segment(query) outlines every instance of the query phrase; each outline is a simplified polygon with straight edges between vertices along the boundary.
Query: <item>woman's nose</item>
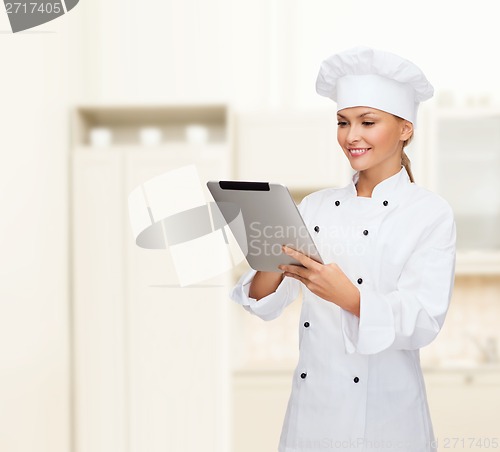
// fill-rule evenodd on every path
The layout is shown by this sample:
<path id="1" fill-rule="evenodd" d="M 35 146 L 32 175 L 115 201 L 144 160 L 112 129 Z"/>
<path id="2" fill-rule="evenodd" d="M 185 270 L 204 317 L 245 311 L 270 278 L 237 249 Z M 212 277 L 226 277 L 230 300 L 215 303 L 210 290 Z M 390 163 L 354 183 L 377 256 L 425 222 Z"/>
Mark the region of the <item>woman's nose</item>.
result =
<path id="1" fill-rule="evenodd" d="M 347 137 L 347 142 L 351 144 L 356 142 L 360 140 L 360 136 L 359 131 L 357 127 L 350 127 L 346 139 Z"/>

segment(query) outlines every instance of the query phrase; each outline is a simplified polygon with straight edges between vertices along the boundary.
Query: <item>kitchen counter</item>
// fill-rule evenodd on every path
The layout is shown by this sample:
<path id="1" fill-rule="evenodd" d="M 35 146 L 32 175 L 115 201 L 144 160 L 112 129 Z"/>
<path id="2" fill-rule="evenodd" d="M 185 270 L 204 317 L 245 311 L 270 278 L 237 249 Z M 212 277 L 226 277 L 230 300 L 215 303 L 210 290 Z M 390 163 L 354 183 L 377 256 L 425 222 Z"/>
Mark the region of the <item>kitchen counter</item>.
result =
<path id="1" fill-rule="evenodd" d="M 500 372 L 500 363 L 483 363 L 461 362 L 450 362 L 435 366 L 427 365 L 422 366 L 422 370 L 424 374 L 449 373 L 491 373 Z M 245 367 L 234 369 L 232 373 L 234 377 L 247 376 L 280 376 L 291 375 L 296 368 L 293 366 L 271 366 L 265 367 L 256 366 L 252 367 Z"/>
<path id="2" fill-rule="evenodd" d="M 484 451 L 487 445 L 491 448 L 500 448 L 500 363 L 480 364 L 469 361 L 452 361 L 436 366 L 422 366 L 426 386 L 426 390 L 437 443 L 440 451 L 451 447 L 456 451 Z M 278 440 L 291 387 L 294 366 L 290 364 L 278 366 L 257 366 L 234 369 L 232 373 L 233 415 L 233 449 L 242 452 L 261 450 L 274 450 Z"/>

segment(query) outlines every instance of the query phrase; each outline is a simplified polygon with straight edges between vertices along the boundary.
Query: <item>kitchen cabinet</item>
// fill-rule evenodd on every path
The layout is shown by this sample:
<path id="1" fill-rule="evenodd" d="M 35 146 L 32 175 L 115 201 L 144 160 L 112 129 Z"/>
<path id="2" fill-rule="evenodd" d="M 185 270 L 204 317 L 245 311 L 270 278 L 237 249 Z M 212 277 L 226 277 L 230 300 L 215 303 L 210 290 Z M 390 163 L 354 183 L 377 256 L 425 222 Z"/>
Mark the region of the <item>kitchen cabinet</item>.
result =
<path id="1" fill-rule="evenodd" d="M 234 372 L 233 377 L 232 390 L 233 394 L 232 405 L 233 433 L 232 450 L 236 452 L 277 451 L 282 426 L 289 396 L 291 391 L 292 371 L 277 370 L 273 371 L 256 370 L 245 372 Z"/>
<path id="2" fill-rule="evenodd" d="M 428 187 L 448 200 L 454 210 L 457 224 L 457 273 L 470 274 L 500 274 L 500 236 L 498 232 L 500 225 L 500 179 L 498 175 L 500 168 L 500 109 L 492 107 L 484 106 L 466 108 L 447 108 L 439 107 L 428 111 L 429 141 L 426 157 L 426 173 L 428 177 Z"/>
<path id="3" fill-rule="evenodd" d="M 479 451 L 500 448 L 500 425 L 498 421 L 500 417 L 500 367 L 492 365 L 478 365 L 478 367 L 429 369 L 425 374 L 425 378 L 429 403 L 437 444 L 440 450 L 452 449 L 456 450 Z"/>
<path id="4" fill-rule="evenodd" d="M 75 452 L 124 451 L 134 452 L 175 450 L 220 452 L 228 450 L 229 371 L 228 354 L 228 275 L 223 275 L 193 286 L 179 287 L 174 266 L 166 250 L 148 250 L 136 247 L 128 219 L 127 198 L 132 189 L 155 176 L 184 165 L 195 164 L 206 194 L 205 181 L 211 178 L 229 178 L 231 171 L 231 114 L 224 105 L 192 106 L 87 106 L 76 109 L 72 153 L 72 287 L 73 317 Z M 160 130 L 161 141 L 147 144 L 140 142 L 140 129 Z M 186 138 L 186 128 L 196 124 L 198 136 Z"/>
<path id="5" fill-rule="evenodd" d="M 470 452 L 496 449 L 500 448 L 500 425 L 497 421 L 500 417 L 500 367 L 485 367 L 473 368 L 434 368 L 424 369 L 424 377 L 436 440 L 439 450 L 466 450 Z M 234 427 L 233 450 L 240 452 L 267 451 L 276 450 L 291 387 L 293 368 L 269 369 L 263 368 L 241 369 L 233 373 L 233 417 Z"/>

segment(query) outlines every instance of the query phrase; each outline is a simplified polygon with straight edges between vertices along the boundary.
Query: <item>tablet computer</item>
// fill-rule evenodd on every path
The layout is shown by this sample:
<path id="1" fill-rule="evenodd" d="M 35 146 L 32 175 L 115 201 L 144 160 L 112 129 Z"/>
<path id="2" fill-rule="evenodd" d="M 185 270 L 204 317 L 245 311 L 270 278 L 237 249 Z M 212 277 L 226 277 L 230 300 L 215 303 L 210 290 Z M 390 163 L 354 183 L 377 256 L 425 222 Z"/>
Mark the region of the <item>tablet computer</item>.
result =
<path id="1" fill-rule="evenodd" d="M 253 269 L 261 271 L 282 272 L 277 266 L 281 264 L 288 264 L 301 265 L 297 260 L 282 252 L 282 245 L 286 245 L 305 254 L 318 262 L 324 263 L 298 209 L 287 188 L 280 184 L 264 182 L 238 181 L 208 181 L 207 186 L 213 197 L 220 212 L 224 218 L 245 256 L 249 264 Z M 239 216 L 242 221 L 234 221 L 235 216 Z"/>

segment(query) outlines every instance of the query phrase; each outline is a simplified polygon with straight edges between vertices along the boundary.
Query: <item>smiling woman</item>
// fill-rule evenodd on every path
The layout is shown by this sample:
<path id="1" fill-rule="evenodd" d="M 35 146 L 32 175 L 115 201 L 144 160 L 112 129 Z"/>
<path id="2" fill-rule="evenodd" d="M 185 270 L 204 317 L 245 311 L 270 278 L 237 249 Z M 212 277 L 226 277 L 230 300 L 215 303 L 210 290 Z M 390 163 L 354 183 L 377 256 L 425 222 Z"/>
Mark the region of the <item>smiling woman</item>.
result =
<path id="1" fill-rule="evenodd" d="M 303 290 L 303 300 L 299 333 L 300 355 L 295 373 L 279 446 L 279 452 L 300 452 L 342 448 L 348 451 L 434 452 L 436 448 L 418 350 L 434 340 L 442 327 L 449 305 L 454 279 L 456 233 L 453 213 L 446 200 L 414 183 L 403 149 L 413 135 L 419 103 L 432 96 L 434 90 L 420 69 L 411 62 L 393 54 L 363 47 L 330 56 L 321 66 L 316 85 L 318 93 L 337 102 L 338 124 L 337 139 L 355 173 L 351 183 L 345 187 L 322 190 L 305 196 L 299 209 L 323 259 L 321 264 L 294 250 L 285 250 L 303 265 L 279 265 L 283 273 L 250 271 L 241 277 L 232 292 L 232 298 L 250 312 L 266 320 L 275 319 Z M 345 235 L 335 231 L 351 231 Z"/>

